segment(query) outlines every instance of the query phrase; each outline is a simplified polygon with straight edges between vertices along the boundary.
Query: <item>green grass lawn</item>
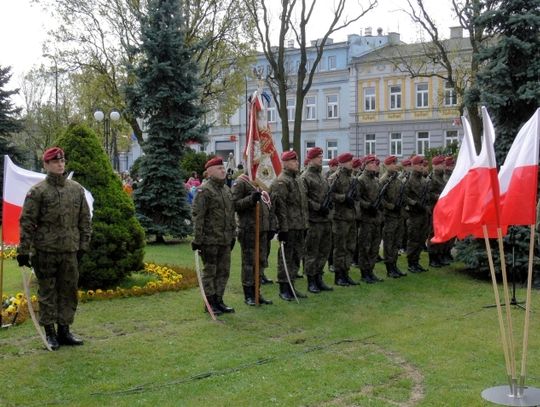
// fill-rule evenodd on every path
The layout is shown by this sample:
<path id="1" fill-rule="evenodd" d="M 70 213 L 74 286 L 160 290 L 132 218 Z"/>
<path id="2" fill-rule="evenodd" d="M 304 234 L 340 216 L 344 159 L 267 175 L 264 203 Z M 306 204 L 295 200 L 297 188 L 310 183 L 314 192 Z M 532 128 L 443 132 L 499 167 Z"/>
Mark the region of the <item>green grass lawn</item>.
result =
<path id="1" fill-rule="evenodd" d="M 413 275 L 379 284 L 335 288 L 334 292 L 311 295 L 299 304 L 284 302 L 278 298 L 276 285 L 262 287 L 265 296 L 275 304 L 258 308 L 245 306 L 240 281 L 240 251 L 236 246 L 225 301 L 236 308 L 237 313 L 222 317 L 223 323 L 214 323 L 202 310 L 202 303 L 198 289 L 157 294 L 152 296 L 88 302 L 80 305 L 73 330 L 86 340 L 85 346 L 75 348 L 64 347 L 53 353 L 44 351 L 30 321 L 18 326 L 0 331 L 0 406 L 64 405 L 69 406 L 436 406 L 487 406 L 479 394 L 487 387 L 506 384 L 504 360 L 499 338 L 496 309 L 483 307 L 494 302 L 490 282 L 473 279 L 451 267 Z M 193 255 L 187 243 L 172 245 L 148 245 L 145 260 L 162 264 L 193 265 Z M 540 340 L 537 311 L 531 317 L 528 367 L 528 385 L 540 387 Z M 5 288 L 9 293 L 22 290 L 14 260 L 5 261 Z M 520 349 L 524 312 L 513 308 L 516 348 Z M 275 279 L 275 249 L 267 276 Z M 532 294 L 534 310 L 540 310 L 540 301 L 536 292 Z M 525 290 L 517 289 L 517 299 L 525 299 Z M 383 264 L 377 264 L 377 274 L 384 277 Z M 359 270 L 353 269 L 352 278 L 359 279 Z M 327 283 L 332 282 L 333 274 L 325 274 Z M 305 279 L 296 284 L 305 291 Z"/>

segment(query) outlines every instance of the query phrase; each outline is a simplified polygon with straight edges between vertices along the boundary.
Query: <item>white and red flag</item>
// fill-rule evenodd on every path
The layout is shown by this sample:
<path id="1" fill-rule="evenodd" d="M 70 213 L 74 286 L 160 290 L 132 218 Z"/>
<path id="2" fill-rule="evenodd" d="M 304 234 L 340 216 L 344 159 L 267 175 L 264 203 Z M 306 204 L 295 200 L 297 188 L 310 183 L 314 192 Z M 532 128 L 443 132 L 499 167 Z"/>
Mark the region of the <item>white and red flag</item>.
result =
<path id="1" fill-rule="evenodd" d="M 463 118 L 464 137 L 461 144 L 454 169 L 434 208 L 433 217 L 434 236 L 431 240 L 435 243 L 439 243 L 447 241 L 457 236 L 462 236 L 467 232 L 461 220 L 462 217 L 466 180 L 467 175 L 475 160 L 476 156 L 470 125 L 467 119 Z"/>
<path id="2" fill-rule="evenodd" d="M 2 218 L 2 235 L 4 244 L 10 244 L 15 245 L 19 244 L 20 239 L 19 220 L 24 202 L 26 196 L 31 187 L 40 182 L 46 178 L 46 174 L 35 172 L 18 167 L 12 161 L 9 156 L 4 155 L 4 174 L 3 195 Z M 85 190 L 85 196 L 91 212 L 93 208 L 93 198 L 89 191 Z"/>
<path id="3" fill-rule="evenodd" d="M 536 209 L 538 174 L 538 164 L 540 127 L 540 107 L 518 133 L 499 172 L 499 177 L 501 201 L 501 225 L 531 225 L 536 223 Z"/>
<path id="4" fill-rule="evenodd" d="M 279 155 L 275 147 L 269 125 L 267 121 L 266 108 L 264 104 L 262 95 L 256 90 L 251 97 L 248 122 L 246 147 L 244 153 L 247 165 L 247 170 L 250 180 L 262 188 L 268 190 L 271 184 L 280 174 L 282 169 Z"/>

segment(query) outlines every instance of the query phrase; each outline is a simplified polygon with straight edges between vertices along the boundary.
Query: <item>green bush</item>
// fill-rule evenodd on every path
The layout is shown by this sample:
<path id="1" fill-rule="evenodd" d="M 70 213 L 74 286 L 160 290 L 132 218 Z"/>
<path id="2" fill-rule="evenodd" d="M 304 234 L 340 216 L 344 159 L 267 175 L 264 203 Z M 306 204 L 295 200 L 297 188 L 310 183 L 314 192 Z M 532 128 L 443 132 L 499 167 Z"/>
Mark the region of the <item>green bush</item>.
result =
<path id="1" fill-rule="evenodd" d="M 192 150 L 188 149 L 183 156 L 181 162 L 181 166 L 187 177 L 189 177 L 193 171 L 197 172 L 197 173 L 202 180 L 202 175 L 205 170 L 205 163 L 214 155 L 208 155 L 204 152 L 196 152 Z"/>
<path id="2" fill-rule="evenodd" d="M 113 286 L 132 272 L 143 268 L 143 261 L 145 240 L 144 231 L 135 217 L 134 203 L 122 189 L 121 181 L 114 173 L 111 165 L 94 132 L 84 125 L 72 125 L 57 139 L 57 144 L 65 150 L 68 161 L 66 166 L 68 171 L 74 171 L 74 179 L 91 192 L 94 199 L 92 225 L 93 231 L 91 240 L 90 251 L 83 258 L 80 265 L 80 275 L 79 286 L 86 288 L 105 288 Z"/>

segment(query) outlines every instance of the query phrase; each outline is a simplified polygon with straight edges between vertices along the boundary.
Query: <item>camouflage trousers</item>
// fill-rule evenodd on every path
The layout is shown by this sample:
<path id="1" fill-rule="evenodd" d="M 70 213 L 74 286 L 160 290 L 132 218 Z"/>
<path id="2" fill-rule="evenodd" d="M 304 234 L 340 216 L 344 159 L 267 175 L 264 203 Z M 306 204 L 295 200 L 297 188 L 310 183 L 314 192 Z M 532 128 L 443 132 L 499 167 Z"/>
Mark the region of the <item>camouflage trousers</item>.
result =
<path id="1" fill-rule="evenodd" d="M 334 220 L 332 226 L 332 232 L 334 249 L 333 256 L 334 267 L 337 272 L 346 272 L 350 268 L 356 244 L 357 230 L 355 220 L 350 221 Z"/>
<path id="2" fill-rule="evenodd" d="M 288 241 L 283 243 L 287 269 L 291 278 L 291 279 L 299 273 L 300 265 L 302 259 L 304 255 L 305 231 L 303 230 L 288 230 Z M 286 283 L 288 282 L 282 258 L 281 249 L 281 244 L 278 253 L 278 270 L 277 277 L 278 283 Z"/>
<path id="3" fill-rule="evenodd" d="M 332 233 L 332 222 L 310 222 L 310 226 L 307 233 L 306 238 L 304 264 L 306 276 L 315 276 L 323 273 L 324 266 L 329 256 L 332 245 L 331 239 Z"/>
<path id="4" fill-rule="evenodd" d="M 381 224 L 375 222 L 373 223 L 361 222 L 358 231 L 358 246 L 359 248 L 358 253 L 359 265 L 361 269 L 366 271 L 373 270 L 377 261 L 381 240 Z"/>
<path id="5" fill-rule="evenodd" d="M 383 230 L 382 234 L 385 263 L 393 264 L 397 262 L 398 254 L 399 249 L 402 247 L 404 222 L 402 217 L 386 216 L 384 220 Z"/>
<path id="6" fill-rule="evenodd" d="M 231 249 L 229 245 L 203 245 L 200 252 L 204 267 L 202 273 L 202 280 L 204 289 L 207 296 L 217 295 L 222 297 L 224 293 L 230 274 L 230 257 Z"/>
<path id="7" fill-rule="evenodd" d="M 252 229 L 240 229 L 238 233 L 238 239 L 240 243 L 241 249 L 242 267 L 241 276 L 242 286 L 255 286 L 255 238 L 255 231 Z M 264 269 L 268 267 L 267 257 L 268 247 L 267 238 L 268 232 L 264 231 L 259 233 L 259 273 L 261 273 Z"/>
<path id="8" fill-rule="evenodd" d="M 418 263 L 421 253 L 425 246 L 426 239 L 429 231 L 428 218 L 427 213 L 414 214 L 411 214 L 407 221 L 407 256 L 409 264 L 414 264 Z"/>
<path id="9" fill-rule="evenodd" d="M 60 253 L 43 252 L 39 251 L 32 258 L 32 263 L 38 283 L 39 319 L 40 324 L 44 326 L 56 323 L 60 325 L 71 325 L 73 322 L 78 303 L 78 281 L 79 277 L 77 256 L 76 252 Z"/>

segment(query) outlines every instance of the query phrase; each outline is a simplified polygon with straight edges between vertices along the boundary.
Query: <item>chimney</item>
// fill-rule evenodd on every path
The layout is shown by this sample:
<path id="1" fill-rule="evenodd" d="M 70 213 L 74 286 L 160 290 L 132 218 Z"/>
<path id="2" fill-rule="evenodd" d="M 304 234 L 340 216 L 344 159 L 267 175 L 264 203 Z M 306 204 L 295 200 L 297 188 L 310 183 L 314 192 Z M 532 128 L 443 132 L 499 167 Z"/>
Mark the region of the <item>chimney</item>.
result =
<path id="1" fill-rule="evenodd" d="M 383 29 L 379 27 L 378 29 L 377 27 L 377 34 L 378 36 L 382 36 L 383 34 Z"/>
<path id="2" fill-rule="evenodd" d="M 287 47 L 290 48 L 294 48 L 295 43 L 294 39 L 289 39 L 287 43 Z"/>
<path id="3" fill-rule="evenodd" d="M 372 36 L 372 27 L 366 27 L 364 31 L 364 35 L 367 36 Z"/>
<path id="4" fill-rule="evenodd" d="M 391 45 L 396 45 L 400 43 L 400 34 L 395 32 L 389 32 L 388 35 L 388 43 Z"/>
<path id="5" fill-rule="evenodd" d="M 326 43 L 328 45 L 330 45 L 334 43 L 334 40 L 332 38 L 328 37 Z M 319 41 L 319 43 L 323 40 L 321 39 L 317 40 Z"/>
<path id="6" fill-rule="evenodd" d="M 456 27 L 450 27 L 450 38 L 453 39 L 463 38 L 463 27 L 459 26 L 454 26 Z"/>

